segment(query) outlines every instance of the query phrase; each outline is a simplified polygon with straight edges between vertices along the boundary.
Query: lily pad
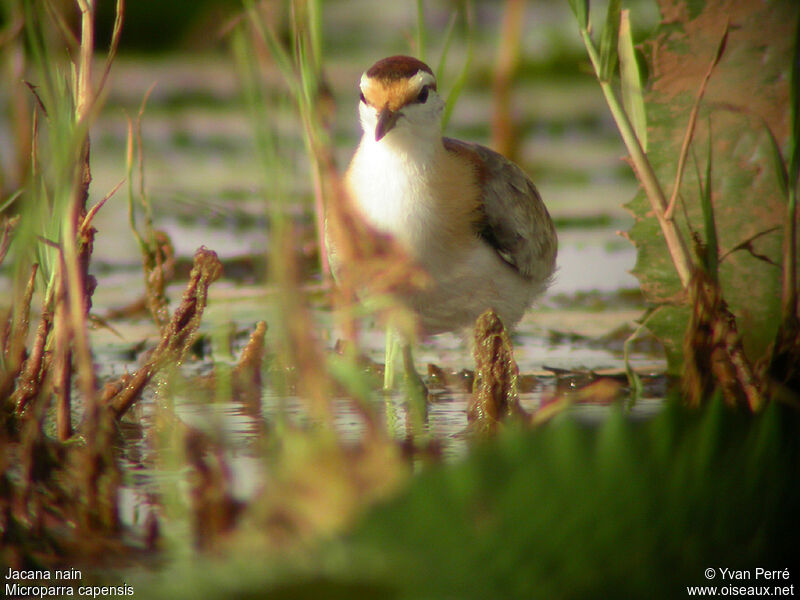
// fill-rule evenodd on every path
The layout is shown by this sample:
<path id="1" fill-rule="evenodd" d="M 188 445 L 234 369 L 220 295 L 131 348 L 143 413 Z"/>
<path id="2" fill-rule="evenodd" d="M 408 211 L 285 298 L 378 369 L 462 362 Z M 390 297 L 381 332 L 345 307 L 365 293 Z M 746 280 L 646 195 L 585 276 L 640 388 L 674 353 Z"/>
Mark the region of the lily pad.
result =
<path id="1" fill-rule="evenodd" d="M 736 317 L 746 352 L 752 361 L 761 357 L 774 337 L 779 320 L 781 251 L 786 207 L 771 161 L 767 125 L 785 150 L 789 146 L 789 73 L 799 5 L 788 0 L 766 3 L 681 2 L 676 0 L 660 0 L 661 25 L 645 47 L 649 58 L 650 84 L 645 96 L 648 121 L 648 156 L 668 197 L 672 194 L 680 152 L 692 108 L 727 26 L 729 30 L 724 53 L 712 73 L 700 104 L 697 122 L 680 185 L 675 215 L 686 241 L 693 245 L 704 240 L 700 185 L 710 155 L 713 165 L 710 182 L 721 262 L 719 276 L 725 298 Z M 646 324 L 666 345 L 669 371 L 678 372 L 682 363 L 681 343 L 690 312 L 657 222 L 642 191 L 626 206 L 636 218 L 629 235 L 638 250 L 635 272 L 647 301 L 660 307 Z"/>

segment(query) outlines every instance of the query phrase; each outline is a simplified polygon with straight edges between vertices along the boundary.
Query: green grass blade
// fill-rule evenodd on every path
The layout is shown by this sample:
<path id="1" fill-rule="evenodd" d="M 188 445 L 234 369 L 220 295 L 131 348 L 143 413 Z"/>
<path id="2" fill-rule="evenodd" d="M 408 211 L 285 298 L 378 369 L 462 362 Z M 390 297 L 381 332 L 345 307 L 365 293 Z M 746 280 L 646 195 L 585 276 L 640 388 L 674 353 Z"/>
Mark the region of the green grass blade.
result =
<path id="1" fill-rule="evenodd" d="M 718 239 L 712 199 L 713 184 L 712 175 L 713 170 L 711 124 L 709 120 L 709 142 L 705 173 L 702 178 L 698 172 L 697 177 L 699 186 L 700 198 L 703 220 L 705 240 L 705 252 L 704 259 L 705 267 L 711 279 L 718 282 L 718 270 L 719 258 Z M 696 168 L 700 169 L 695 158 Z"/>
<path id="2" fill-rule="evenodd" d="M 16 199 L 20 197 L 24 193 L 24 189 L 20 189 L 10 195 L 8 199 L 0 205 L 0 213 L 2 213 L 10 206 L 14 203 Z"/>
<path id="3" fill-rule="evenodd" d="M 644 102 L 640 72 L 632 37 L 629 10 L 621 11 L 618 49 L 620 66 L 621 92 L 623 105 L 633 126 L 643 150 L 647 153 L 647 123 L 646 108 Z"/>
<path id="4" fill-rule="evenodd" d="M 442 127 L 444 128 L 448 123 L 460 95 L 466 83 L 468 74 L 471 66 L 473 54 L 473 45 L 472 34 L 473 30 L 472 9 L 472 5 L 471 1 L 467 1 L 465 5 L 465 12 L 466 30 L 465 35 L 467 42 L 466 56 L 461 70 L 452 87 L 449 92 L 442 118 Z"/>
<path id="5" fill-rule="evenodd" d="M 620 0 L 610 0 L 606 17 L 606 21 L 601 35 L 600 44 L 600 77 L 602 81 L 610 81 L 612 77 L 617 64 L 618 57 L 617 52 L 620 22 L 621 3 Z"/>
<path id="6" fill-rule="evenodd" d="M 455 29 L 455 25 L 457 21 L 458 13 L 457 11 L 453 11 L 444 35 L 444 42 L 438 64 L 436 70 L 436 79 L 440 86 L 442 85 L 447 58 L 454 35 Z"/>
<path id="7" fill-rule="evenodd" d="M 273 30 L 264 24 L 257 10 L 253 0 L 243 0 L 245 8 L 251 24 L 255 29 L 261 39 L 265 42 L 271 55 L 276 63 L 292 93 L 298 97 L 301 93 L 301 84 L 297 80 L 293 66 L 292 58 L 278 39 Z"/>
<path id="8" fill-rule="evenodd" d="M 762 119 L 763 125 L 770 143 L 771 157 L 773 166 L 778 184 L 783 197 L 788 197 L 789 191 L 789 174 L 785 160 L 781 151 L 779 143 L 766 120 Z"/>
<path id="9" fill-rule="evenodd" d="M 631 348 L 633 343 L 646 329 L 647 323 L 650 318 L 661 307 L 652 306 L 647 308 L 644 314 L 640 319 L 637 327 L 633 333 L 624 341 L 623 348 L 623 357 L 624 365 L 630 389 L 630 394 L 631 398 L 629 406 L 632 406 L 642 398 L 644 389 L 641 378 L 631 364 L 630 360 Z"/>
<path id="10" fill-rule="evenodd" d="M 589 9 L 589 0 L 568 0 L 571 8 L 581 29 L 585 29 L 588 25 Z"/>
<path id="11" fill-rule="evenodd" d="M 322 12 L 320 0 L 309 0 L 307 4 L 309 32 L 309 40 L 311 45 L 313 62 L 314 68 L 318 73 L 322 65 Z"/>
<path id="12" fill-rule="evenodd" d="M 260 87 L 259 69 L 252 45 L 248 43 L 248 38 L 243 27 L 237 27 L 233 32 L 231 38 L 231 47 L 241 83 L 244 102 L 253 125 L 253 138 L 257 155 L 265 178 L 264 185 L 270 187 L 274 206 L 280 205 L 285 199 L 283 178 L 287 167 L 282 163 L 277 151 L 278 139 L 270 121 L 271 107 L 264 94 L 264 90 Z"/>
<path id="13" fill-rule="evenodd" d="M 424 11 L 424 4 L 423 0 L 417 0 L 416 4 L 417 20 L 417 31 L 416 42 L 417 46 L 416 50 L 418 58 L 424 62 L 426 61 L 426 55 L 427 35 Z"/>

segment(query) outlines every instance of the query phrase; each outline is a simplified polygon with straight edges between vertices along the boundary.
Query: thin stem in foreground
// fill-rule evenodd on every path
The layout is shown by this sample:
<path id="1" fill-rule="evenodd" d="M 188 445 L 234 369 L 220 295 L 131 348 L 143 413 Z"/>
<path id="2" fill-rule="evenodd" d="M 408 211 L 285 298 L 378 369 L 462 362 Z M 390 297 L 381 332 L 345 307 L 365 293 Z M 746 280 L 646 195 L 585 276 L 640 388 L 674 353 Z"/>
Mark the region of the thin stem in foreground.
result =
<path id="1" fill-rule="evenodd" d="M 650 202 L 654 213 L 658 221 L 670 254 L 683 288 L 686 289 L 690 283 L 693 266 L 688 247 L 676 224 L 666 217 L 668 202 L 661 186 L 625 112 L 616 96 L 610 82 L 601 78 L 601 67 L 600 58 L 587 28 L 581 25 L 580 32 L 604 96 L 630 156 L 639 179 Z"/>

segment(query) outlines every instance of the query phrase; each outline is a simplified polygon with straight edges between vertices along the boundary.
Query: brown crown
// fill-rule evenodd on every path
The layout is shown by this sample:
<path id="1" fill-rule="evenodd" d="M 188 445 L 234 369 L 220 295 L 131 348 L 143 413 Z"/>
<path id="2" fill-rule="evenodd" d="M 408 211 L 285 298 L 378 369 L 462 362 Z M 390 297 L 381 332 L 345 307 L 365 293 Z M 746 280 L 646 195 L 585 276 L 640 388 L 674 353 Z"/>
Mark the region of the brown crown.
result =
<path id="1" fill-rule="evenodd" d="M 424 71 L 432 75 L 432 70 L 423 62 L 415 58 L 408 56 L 398 55 L 385 58 L 375 63 L 366 73 L 368 78 L 381 80 L 386 83 L 412 77 L 419 71 Z"/>

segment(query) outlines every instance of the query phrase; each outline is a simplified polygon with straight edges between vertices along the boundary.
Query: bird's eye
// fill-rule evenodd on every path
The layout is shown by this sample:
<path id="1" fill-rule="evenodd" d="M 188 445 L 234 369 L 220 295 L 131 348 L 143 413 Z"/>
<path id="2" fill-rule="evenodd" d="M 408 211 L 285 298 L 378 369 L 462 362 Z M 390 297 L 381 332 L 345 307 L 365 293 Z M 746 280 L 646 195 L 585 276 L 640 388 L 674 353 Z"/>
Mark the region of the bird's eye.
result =
<path id="1" fill-rule="evenodd" d="M 360 92 L 359 96 L 360 100 L 360 102 L 366 104 L 367 102 L 363 92 Z"/>
<path id="2" fill-rule="evenodd" d="M 418 95 L 416 99 L 416 102 L 420 103 L 424 103 L 427 101 L 429 93 L 429 86 L 425 85 L 427 86 L 423 86 Z"/>

